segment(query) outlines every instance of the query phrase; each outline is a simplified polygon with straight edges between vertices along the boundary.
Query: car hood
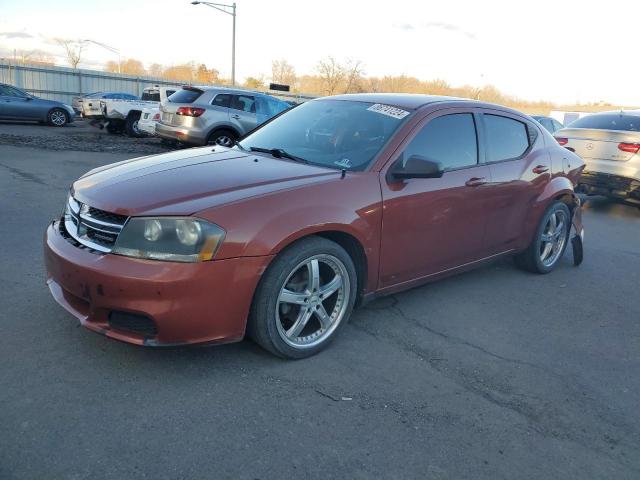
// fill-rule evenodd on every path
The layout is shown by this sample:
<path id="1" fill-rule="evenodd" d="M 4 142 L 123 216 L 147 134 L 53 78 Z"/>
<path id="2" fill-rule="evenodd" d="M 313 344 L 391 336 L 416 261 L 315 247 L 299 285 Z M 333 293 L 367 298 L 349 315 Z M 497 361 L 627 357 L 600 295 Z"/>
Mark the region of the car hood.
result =
<path id="1" fill-rule="evenodd" d="M 179 151 L 120 162 L 95 169 L 87 173 L 73 184 L 72 193 L 77 200 L 96 208 L 114 213 L 130 216 L 151 215 L 191 215 L 205 209 L 283 190 L 301 187 L 308 184 L 339 179 L 340 173 L 335 170 L 219 147 L 210 146 Z"/>

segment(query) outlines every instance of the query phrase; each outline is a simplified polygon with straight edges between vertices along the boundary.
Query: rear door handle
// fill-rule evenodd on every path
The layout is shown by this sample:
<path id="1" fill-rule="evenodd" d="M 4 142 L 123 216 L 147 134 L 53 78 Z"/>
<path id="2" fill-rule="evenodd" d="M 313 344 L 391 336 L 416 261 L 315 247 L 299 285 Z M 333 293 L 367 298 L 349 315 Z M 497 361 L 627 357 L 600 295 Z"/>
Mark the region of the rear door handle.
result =
<path id="1" fill-rule="evenodd" d="M 546 172 L 550 169 L 547 166 L 543 165 L 538 165 L 532 169 L 532 172 L 536 174 L 541 174 Z"/>
<path id="2" fill-rule="evenodd" d="M 465 183 L 466 186 L 473 187 L 480 186 L 486 184 L 487 182 L 485 177 L 473 177 L 468 180 Z"/>

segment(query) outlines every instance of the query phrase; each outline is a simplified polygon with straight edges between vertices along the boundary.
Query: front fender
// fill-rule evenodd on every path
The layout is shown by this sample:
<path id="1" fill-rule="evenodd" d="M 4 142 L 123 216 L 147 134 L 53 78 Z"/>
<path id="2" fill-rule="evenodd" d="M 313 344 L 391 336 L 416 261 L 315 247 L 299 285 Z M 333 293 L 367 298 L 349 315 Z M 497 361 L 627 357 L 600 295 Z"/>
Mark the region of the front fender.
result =
<path id="1" fill-rule="evenodd" d="M 212 221 L 226 230 L 226 238 L 215 258 L 228 258 L 275 255 L 292 243 L 304 237 L 323 232 L 339 232 L 350 236 L 359 243 L 366 257 L 368 277 L 366 283 L 367 289 L 374 288 L 377 280 L 382 214 L 382 204 L 378 176 L 374 173 L 364 172 L 347 174 L 343 179 L 338 171 L 335 178 L 328 181 L 245 199 L 235 203 L 227 204 L 200 212 L 196 216 Z"/>

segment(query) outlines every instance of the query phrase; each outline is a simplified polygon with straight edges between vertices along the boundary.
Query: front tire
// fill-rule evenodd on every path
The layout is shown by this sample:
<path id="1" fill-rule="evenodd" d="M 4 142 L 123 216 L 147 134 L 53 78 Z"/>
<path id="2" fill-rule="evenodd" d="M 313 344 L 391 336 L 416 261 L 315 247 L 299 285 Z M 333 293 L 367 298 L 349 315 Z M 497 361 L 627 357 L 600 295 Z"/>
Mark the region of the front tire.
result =
<path id="1" fill-rule="evenodd" d="M 566 249 L 571 229 L 571 214 L 567 205 L 560 201 L 556 201 L 548 207 L 539 224 L 532 242 L 526 250 L 515 257 L 516 263 L 522 269 L 535 273 L 545 274 L 551 272 L 556 266 Z"/>
<path id="2" fill-rule="evenodd" d="M 60 108 L 53 108 L 47 115 L 47 123 L 52 126 L 57 127 L 64 127 L 69 121 L 69 117 L 68 113 L 64 110 Z"/>
<path id="3" fill-rule="evenodd" d="M 314 236 L 299 241 L 279 254 L 264 274 L 254 296 L 247 328 L 248 335 L 263 348 L 280 357 L 295 359 L 311 356 L 326 348 L 349 318 L 356 300 L 358 280 L 353 260 L 341 246 L 329 240 Z"/>

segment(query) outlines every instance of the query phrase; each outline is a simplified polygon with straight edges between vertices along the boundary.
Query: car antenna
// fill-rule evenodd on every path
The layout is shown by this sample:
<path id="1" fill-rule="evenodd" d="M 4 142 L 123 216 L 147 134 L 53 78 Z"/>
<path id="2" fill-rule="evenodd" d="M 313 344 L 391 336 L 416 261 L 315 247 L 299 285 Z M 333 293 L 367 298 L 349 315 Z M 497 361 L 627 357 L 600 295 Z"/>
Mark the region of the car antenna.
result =
<path id="1" fill-rule="evenodd" d="M 345 178 L 347 169 L 343 168 L 341 170 L 341 179 Z"/>

